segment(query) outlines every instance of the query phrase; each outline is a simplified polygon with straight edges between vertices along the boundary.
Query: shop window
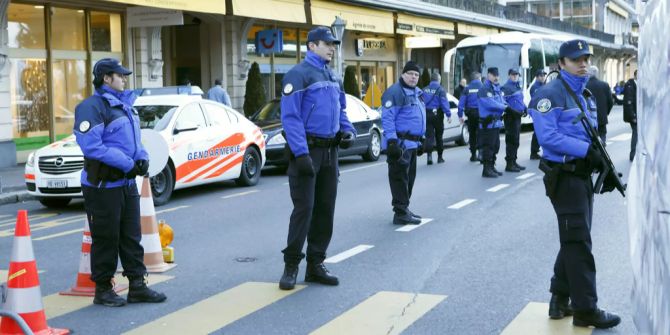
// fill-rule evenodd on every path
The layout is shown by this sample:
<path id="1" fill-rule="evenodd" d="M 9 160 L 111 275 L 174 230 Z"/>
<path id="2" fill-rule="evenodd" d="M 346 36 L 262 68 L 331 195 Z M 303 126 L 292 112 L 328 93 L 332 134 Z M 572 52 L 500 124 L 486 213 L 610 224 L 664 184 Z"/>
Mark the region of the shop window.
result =
<path id="1" fill-rule="evenodd" d="M 8 34 L 8 48 L 39 49 L 45 49 L 45 37 L 44 14 L 44 10 L 43 6 L 37 6 L 11 3 L 9 5 L 7 14 L 8 18 L 8 24 L 7 28 Z"/>
<path id="2" fill-rule="evenodd" d="M 121 18 L 120 14 L 97 12 L 91 12 L 90 26 L 91 40 L 91 48 L 93 51 L 116 52 L 121 52 L 122 48 L 122 39 Z"/>
<path id="3" fill-rule="evenodd" d="M 85 14 L 83 10 L 69 9 L 52 7 L 51 12 L 52 48 L 58 50 L 86 50 L 85 18 Z"/>
<path id="4" fill-rule="evenodd" d="M 55 122 L 55 129 L 56 141 L 72 134 L 72 129 L 74 122 L 75 107 L 86 97 L 86 84 L 85 60 L 54 60 L 52 68 L 53 86 L 53 103 Z"/>
<path id="5" fill-rule="evenodd" d="M 17 151 L 28 150 L 34 150 L 50 143 L 49 134 L 50 115 L 47 104 L 48 101 L 46 59 L 11 59 L 9 76 L 10 88 L 10 109 L 12 117 L 14 141 L 17 147 Z"/>

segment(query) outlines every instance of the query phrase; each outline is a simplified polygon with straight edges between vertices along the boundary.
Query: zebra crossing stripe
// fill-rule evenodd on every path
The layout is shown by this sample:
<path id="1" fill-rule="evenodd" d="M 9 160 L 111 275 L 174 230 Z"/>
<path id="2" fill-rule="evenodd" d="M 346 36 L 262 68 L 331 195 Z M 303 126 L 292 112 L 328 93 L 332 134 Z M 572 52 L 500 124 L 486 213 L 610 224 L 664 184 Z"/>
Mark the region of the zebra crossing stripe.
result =
<path id="1" fill-rule="evenodd" d="M 163 335 L 182 334 L 207 334 L 215 331 L 283 298 L 299 291 L 305 287 L 304 285 L 296 285 L 295 289 L 290 291 L 283 291 L 278 289 L 277 283 L 247 282 L 186 307 L 134 329 L 124 334 L 159 334 Z"/>
<path id="2" fill-rule="evenodd" d="M 89 306 L 93 305 L 93 299 L 89 297 L 71 296 L 61 295 L 57 293 L 43 298 L 43 301 L 45 312 L 47 319 L 51 319 L 62 315 L 70 313 Z M 172 276 L 160 275 L 156 274 L 151 274 L 148 278 L 148 284 L 149 286 L 163 282 L 175 277 Z M 127 279 L 120 274 L 116 274 L 114 278 L 115 282 L 121 284 L 128 284 Z"/>
<path id="3" fill-rule="evenodd" d="M 574 327 L 572 324 L 572 318 L 568 317 L 558 320 L 553 320 L 548 317 L 548 310 L 549 306 L 547 303 L 529 302 L 525 307 L 507 327 L 503 331 L 500 335 L 531 334 L 556 335 L 587 335 L 592 334 L 591 328 Z"/>
<path id="4" fill-rule="evenodd" d="M 311 333 L 313 335 L 348 334 L 399 334 L 446 298 L 444 295 L 436 295 L 381 291 L 377 293 L 364 301 Z"/>

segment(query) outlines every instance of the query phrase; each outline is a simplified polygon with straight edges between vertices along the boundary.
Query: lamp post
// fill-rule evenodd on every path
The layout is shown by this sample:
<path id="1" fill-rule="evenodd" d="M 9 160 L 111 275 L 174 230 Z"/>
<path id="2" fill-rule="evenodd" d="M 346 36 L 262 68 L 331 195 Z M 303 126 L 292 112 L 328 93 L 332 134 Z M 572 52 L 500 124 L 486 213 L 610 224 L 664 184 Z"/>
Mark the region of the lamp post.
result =
<path id="1" fill-rule="evenodd" d="M 343 78 L 342 59 L 342 42 L 344 37 L 344 33 L 346 25 L 346 21 L 341 19 L 338 15 L 335 20 L 331 25 L 333 31 L 334 37 L 340 41 L 340 44 L 338 45 L 336 70 L 339 75 Z"/>

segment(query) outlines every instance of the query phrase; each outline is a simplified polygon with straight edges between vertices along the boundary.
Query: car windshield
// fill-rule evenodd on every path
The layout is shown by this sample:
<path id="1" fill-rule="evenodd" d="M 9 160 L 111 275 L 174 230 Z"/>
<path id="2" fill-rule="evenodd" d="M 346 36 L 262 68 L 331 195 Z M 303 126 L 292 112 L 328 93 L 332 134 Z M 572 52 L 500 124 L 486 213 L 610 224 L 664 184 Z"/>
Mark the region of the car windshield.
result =
<path id="1" fill-rule="evenodd" d="M 177 108 L 177 106 L 167 105 L 148 105 L 144 106 L 135 106 L 140 120 L 140 129 L 153 129 L 159 131 L 165 129 L 171 118 L 171 116 Z"/>
<path id="2" fill-rule="evenodd" d="M 261 110 L 252 117 L 252 121 L 279 121 L 281 117 L 280 108 L 280 103 L 277 101 L 273 101 L 263 106 Z"/>

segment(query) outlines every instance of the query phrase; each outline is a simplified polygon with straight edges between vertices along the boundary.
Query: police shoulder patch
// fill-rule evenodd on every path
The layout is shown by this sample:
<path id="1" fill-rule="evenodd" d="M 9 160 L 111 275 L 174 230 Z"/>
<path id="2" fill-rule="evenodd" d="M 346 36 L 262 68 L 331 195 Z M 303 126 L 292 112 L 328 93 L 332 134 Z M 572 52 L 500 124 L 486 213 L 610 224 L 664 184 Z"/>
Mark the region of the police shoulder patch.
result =
<path id="1" fill-rule="evenodd" d="M 79 131 L 83 133 L 87 132 L 90 128 L 90 122 L 88 121 L 82 121 L 79 126 Z"/>
<path id="2" fill-rule="evenodd" d="M 550 100 L 548 98 L 544 98 L 540 100 L 539 100 L 537 104 L 536 108 L 539 112 L 544 113 L 548 112 L 551 108 L 552 105 Z"/>
<path id="3" fill-rule="evenodd" d="M 390 108 L 392 106 L 392 102 L 393 101 L 390 100 L 386 101 L 384 106 L 387 108 Z"/>
<path id="4" fill-rule="evenodd" d="M 293 85 L 291 83 L 287 83 L 284 87 L 283 89 L 283 93 L 287 95 L 290 94 L 293 90 Z"/>

